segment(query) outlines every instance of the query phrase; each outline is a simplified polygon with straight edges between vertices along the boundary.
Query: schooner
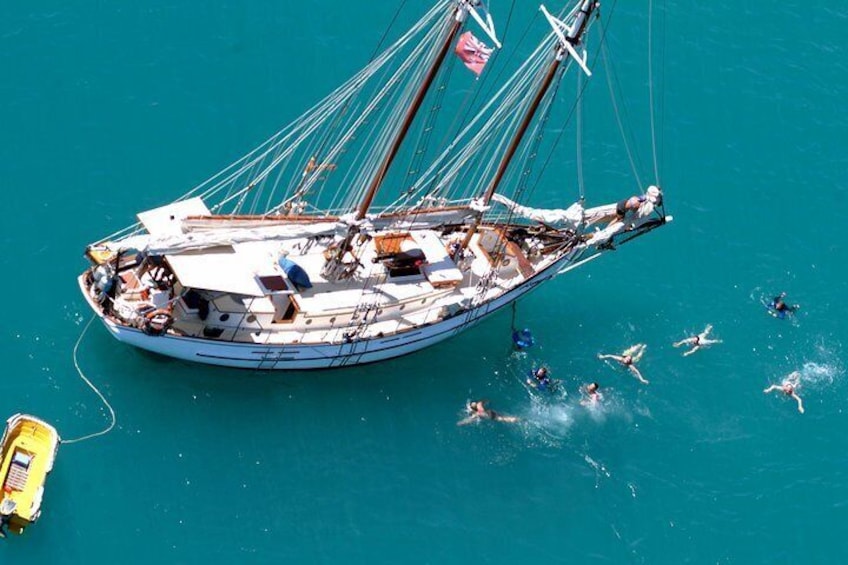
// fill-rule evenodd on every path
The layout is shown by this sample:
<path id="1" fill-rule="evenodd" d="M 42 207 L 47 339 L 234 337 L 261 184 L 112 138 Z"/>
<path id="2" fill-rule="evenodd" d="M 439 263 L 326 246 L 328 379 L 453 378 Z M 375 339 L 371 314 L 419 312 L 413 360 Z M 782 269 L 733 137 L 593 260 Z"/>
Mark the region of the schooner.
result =
<path id="1" fill-rule="evenodd" d="M 528 169 L 541 149 L 547 121 L 556 105 L 556 87 L 570 71 L 591 76 L 585 43 L 600 6 L 596 0 L 580 0 L 557 15 L 539 8 L 551 29 L 520 66 L 477 106 L 477 114 L 465 113 L 448 125 L 437 111 L 449 105 L 445 96 L 452 69 L 463 64 L 479 76 L 493 51 L 469 31 L 472 26 L 496 47 L 500 46 L 492 18 L 477 0 L 440 0 L 410 29 L 343 85 L 263 144 L 171 204 L 139 213 L 138 223 L 88 246 L 85 253 L 91 264 L 77 280 L 88 303 L 117 340 L 164 355 L 207 364 L 256 369 L 309 369 L 347 366 L 393 358 L 441 342 L 473 326 L 555 276 L 567 272 L 669 221 L 658 187 L 618 203 L 586 208 L 582 199 L 563 210 L 534 209 L 517 203 L 528 194 Z"/>

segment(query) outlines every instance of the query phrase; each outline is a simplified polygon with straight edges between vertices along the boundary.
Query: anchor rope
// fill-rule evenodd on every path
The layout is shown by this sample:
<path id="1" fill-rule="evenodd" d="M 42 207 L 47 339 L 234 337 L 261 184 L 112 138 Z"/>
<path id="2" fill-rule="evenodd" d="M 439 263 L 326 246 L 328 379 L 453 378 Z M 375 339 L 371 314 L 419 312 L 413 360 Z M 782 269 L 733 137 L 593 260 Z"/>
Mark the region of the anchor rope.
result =
<path id="1" fill-rule="evenodd" d="M 110 413 L 111 421 L 109 425 L 104 429 L 100 431 L 80 437 L 68 440 L 62 440 L 62 444 L 73 444 L 104 435 L 111 431 L 114 427 L 116 423 L 116 415 L 112 406 L 98 388 L 86 377 L 79 364 L 78 359 L 78 353 L 79 347 L 90 326 L 96 317 L 94 314 L 86 325 L 79 337 L 73 349 L 73 362 L 79 376 L 95 394 L 99 397 Z"/>

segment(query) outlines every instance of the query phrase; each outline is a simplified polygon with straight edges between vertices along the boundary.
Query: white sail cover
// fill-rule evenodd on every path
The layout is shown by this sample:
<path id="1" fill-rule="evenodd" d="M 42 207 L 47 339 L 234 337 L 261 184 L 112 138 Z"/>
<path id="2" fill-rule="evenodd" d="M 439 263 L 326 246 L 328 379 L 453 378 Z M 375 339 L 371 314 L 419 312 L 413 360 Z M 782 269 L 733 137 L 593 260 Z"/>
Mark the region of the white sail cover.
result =
<path id="1" fill-rule="evenodd" d="M 575 203 L 566 209 L 539 209 L 522 206 L 499 194 L 492 195 L 493 200 L 505 206 L 513 212 L 523 217 L 550 225 L 563 225 L 575 228 L 582 223 L 584 216 L 584 212 L 583 208 L 579 203 Z"/>
<path id="2" fill-rule="evenodd" d="M 448 210 L 411 210 L 407 214 L 388 217 L 370 215 L 361 220 L 355 220 L 353 215 L 342 216 L 336 221 L 286 222 L 284 217 L 261 220 L 231 220 L 220 216 L 215 219 L 186 219 L 192 216 L 209 216 L 209 211 L 198 197 L 140 213 L 138 217 L 149 233 L 134 235 L 114 241 L 103 242 L 103 246 L 113 251 L 133 249 L 155 255 L 172 255 L 187 252 L 253 242 L 283 241 L 324 235 L 345 234 L 354 223 L 360 232 L 371 233 L 384 229 L 429 229 L 440 224 L 461 222 L 472 216 L 471 208 L 464 207 Z"/>
<path id="3" fill-rule="evenodd" d="M 318 224 L 299 224 L 277 225 L 260 228 L 232 228 L 158 236 L 147 234 L 132 236 L 113 242 L 105 242 L 106 247 L 112 250 L 125 249 L 135 249 L 153 255 L 169 255 L 242 243 L 269 241 L 282 241 L 310 236 L 334 234 L 337 228 L 337 223 L 326 222 Z"/>

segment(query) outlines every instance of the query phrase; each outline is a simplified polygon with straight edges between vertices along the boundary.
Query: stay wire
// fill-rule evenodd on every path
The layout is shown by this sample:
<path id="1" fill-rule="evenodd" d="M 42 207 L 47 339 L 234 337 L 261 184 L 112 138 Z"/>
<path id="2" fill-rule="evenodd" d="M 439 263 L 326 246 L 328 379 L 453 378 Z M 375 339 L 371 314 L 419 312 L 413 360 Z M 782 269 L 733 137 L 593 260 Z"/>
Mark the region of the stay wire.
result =
<path id="1" fill-rule="evenodd" d="M 666 76 L 666 57 L 667 37 L 666 28 L 667 5 L 663 1 L 662 10 L 662 30 L 661 28 L 662 40 L 660 59 L 661 74 L 660 81 L 660 105 L 659 109 L 660 113 L 659 122 L 660 120 L 659 129 L 661 134 L 659 155 L 660 165 L 660 169 L 662 169 L 665 158 L 666 145 L 665 140 L 665 96 L 666 92 L 665 88 Z M 662 186 L 660 178 L 658 176 L 657 181 L 658 186 Z"/>
<path id="2" fill-rule="evenodd" d="M 606 44 L 601 44 L 601 50 L 602 60 L 606 71 L 607 84 L 614 113 L 631 169 L 639 191 L 644 191 L 644 186 L 641 181 L 637 161 L 642 162 L 638 154 L 635 149 L 631 149 L 631 144 L 628 138 L 628 133 L 625 129 L 617 101 L 616 94 L 616 89 L 613 83 L 617 78 L 614 66 L 608 56 Z M 626 106 L 624 106 L 624 111 L 626 114 Z"/>
<path id="3" fill-rule="evenodd" d="M 583 152 L 582 150 L 583 136 L 582 87 L 583 77 L 582 73 L 577 73 L 577 93 L 576 126 L 576 162 L 579 200 L 582 204 L 585 200 L 585 190 L 583 168 Z"/>
<path id="4" fill-rule="evenodd" d="M 647 45 L 648 67 L 649 106 L 650 117 L 651 135 L 653 159 L 654 173 L 654 177 L 659 184 L 659 169 L 658 164 L 654 106 L 652 48 L 653 36 L 652 30 L 653 28 L 653 0 L 649 0 L 648 7 L 648 38 Z"/>
<path id="5" fill-rule="evenodd" d="M 590 81 L 586 80 L 579 90 L 578 98 L 574 101 L 563 122 L 563 126 L 554 140 L 552 145 L 536 179 L 536 181 L 530 189 L 530 193 L 534 192 L 540 182 L 544 172 L 548 167 L 553 159 L 557 147 L 560 143 L 566 127 L 570 122 L 577 110 L 577 106 L 587 87 Z M 607 29 L 603 24 L 603 20 L 598 13 L 597 17 L 602 26 L 600 44 L 603 46 L 606 40 Z M 615 12 L 618 0 L 614 0 L 607 16 L 607 23 L 611 20 Z M 590 69 L 594 69 L 596 65 L 599 55 L 593 55 L 592 63 L 589 65 Z"/>
<path id="6" fill-rule="evenodd" d="M 73 363 L 81 379 L 91 388 L 104 404 L 110 413 L 111 421 L 109 425 L 104 429 L 98 432 L 86 435 L 81 437 L 68 440 L 62 440 L 62 444 L 71 444 L 80 442 L 107 434 L 113 429 L 116 423 L 116 415 L 114 410 L 103 394 L 99 390 L 85 375 L 80 367 L 78 360 L 78 353 L 79 347 L 90 326 L 97 315 L 93 315 L 81 333 L 73 349 Z"/>

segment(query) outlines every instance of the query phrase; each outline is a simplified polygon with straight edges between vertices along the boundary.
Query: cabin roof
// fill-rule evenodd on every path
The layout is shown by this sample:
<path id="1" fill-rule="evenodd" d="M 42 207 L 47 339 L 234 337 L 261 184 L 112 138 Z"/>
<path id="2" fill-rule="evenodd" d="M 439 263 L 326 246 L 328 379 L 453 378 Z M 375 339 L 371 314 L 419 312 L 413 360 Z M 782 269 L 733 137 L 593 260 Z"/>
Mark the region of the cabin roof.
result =
<path id="1" fill-rule="evenodd" d="M 274 259 L 269 252 L 266 246 L 236 244 L 197 251 L 184 252 L 173 255 L 165 255 L 173 272 L 182 285 L 189 288 L 224 292 L 247 296 L 263 296 L 269 293 L 260 283 L 258 276 L 281 275 Z"/>

